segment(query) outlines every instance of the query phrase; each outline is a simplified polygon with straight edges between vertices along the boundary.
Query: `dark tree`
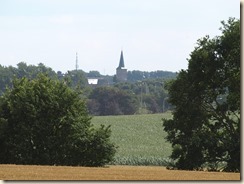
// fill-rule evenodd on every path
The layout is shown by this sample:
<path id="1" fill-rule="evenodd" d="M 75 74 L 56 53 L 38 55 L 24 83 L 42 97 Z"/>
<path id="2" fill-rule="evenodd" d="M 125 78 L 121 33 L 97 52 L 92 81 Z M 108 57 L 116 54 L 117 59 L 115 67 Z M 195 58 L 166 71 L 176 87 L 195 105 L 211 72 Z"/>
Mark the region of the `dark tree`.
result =
<path id="1" fill-rule="evenodd" d="M 164 120 L 164 130 L 168 133 L 167 140 L 173 144 L 173 151 L 171 157 L 176 160 L 176 168 L 181 169 L 203 169 L 203 167 L 213 170 L 240 171 L 240 21 L 230 18 L 227 23 L 222 21 L 222 35 L 211 39 L 207 36 L 199 40 L 197 46 L 190 56 L 188 69 L 181 71 L 176 79 L 169 88 L 169 102 L 175 106 L 173 119 L 169 120 Z"/>
<path id="2" fill-rule="evenodd" d="M 6 89 L 6 87 L 11 87 L 12 85 L 12 81 L 16 76 L 16 78 L 20 78 L 25 77 L 29 79 L 33 79 L 37 77 L 39 73 L 44 73 L 49 76 L 49 77 L 54 79 L 58 77 L 57 76 L 55 72 L 50 68 L 41 63 L 38 64 L 38 66 L 31 65 L 27 65 L 25 62 L 21 62 L 17 64 L 17 68 L 11 66 L 5 67 L 0 65 L 0 96 Z"/>
<path id="3" fill-rule="evenodd" d="M 89 111 L 89 112 L 94 114 L 95 115 L 112 115 L 133 114 L 137 111 L 138 107 L 138 100 L 135 95 L 129 93 L 118 89 L 113 87 L 99 87 L 94 89 L 89 97 L 88 103 Z"/>
<path id="4" fill-rule="evenodd" d="M 25 78 L 13 80 L 13 89 L 8 89 L 0 99 L 0 163 L 11 164 L 66 165 L 101 166 L 111 161 L 115 153 L 115 146 L 111 143 L 109 139 L 111 132 L 109 127 L 102 127 L 98 129 L 94 129 L 92 125 L 84 102 L 80 97 L 78 93 L 67 87 L 66 84 L 49 78 L 43 75 L 39 75 L 36 79 L 32 80 Z"/>

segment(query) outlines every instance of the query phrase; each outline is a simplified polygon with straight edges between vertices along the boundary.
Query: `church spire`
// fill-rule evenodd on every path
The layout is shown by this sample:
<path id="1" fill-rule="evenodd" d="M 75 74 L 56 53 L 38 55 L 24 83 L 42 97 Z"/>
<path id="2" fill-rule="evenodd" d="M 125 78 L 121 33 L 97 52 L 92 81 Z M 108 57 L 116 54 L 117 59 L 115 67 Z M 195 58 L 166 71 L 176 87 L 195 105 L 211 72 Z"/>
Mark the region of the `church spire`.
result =
<path id="1" fill-rule="evenodd" d="M 118 68 L 120 69 L 125 67 L 124 63 L 123 52 L 124 51 L 121 51 L 120 60 Z"/>
<path id="2" fill-rule="evenodd" d="M 121 50 L 120 60 L 119 65 L 116 70 L 116 81 L 119 82 L 123 82 L 127 81 L 127 69 L 123 68 L 125 67 L 124 62 L 123 54 L 123 50 Z"/>

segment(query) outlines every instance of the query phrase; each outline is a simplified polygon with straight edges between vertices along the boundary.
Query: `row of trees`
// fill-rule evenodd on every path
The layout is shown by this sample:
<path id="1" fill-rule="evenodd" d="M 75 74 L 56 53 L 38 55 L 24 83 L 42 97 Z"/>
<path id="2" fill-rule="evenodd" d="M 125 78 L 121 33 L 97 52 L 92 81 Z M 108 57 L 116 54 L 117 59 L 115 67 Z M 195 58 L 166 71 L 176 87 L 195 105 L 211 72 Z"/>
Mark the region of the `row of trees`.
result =
<path id="1" fill-rule="evenodd" d="M 126 115 L 142 113 L 159 113 L 173 108 L 167 101 L 167 87 L 169 82 L 162 79 L 152 79 L 150 80 L 145 80 L 140 82 L 132 83 L 118 83 L 113 86 L 105 87 L 99 87 L 92 90 L 88 97 L 88 108 L 91 114 L 96 115 L 121 115 L 126 114 Z"/>
<path id="2" fill-rule="evenodd" d="M 212 170 L 240 171 L 240 21 L 231 18 L 226 22 L 222 22 L 222 35 L 211 39 L 207 36 L 198 40 L 196 48 L 190 55 L 188 69 L 180 71 L 178 77 L 169 87 L 169 102 L 175 106 L 173 113 L 173 119 L 163 121 L 164 130 L 168 133 L 167 140 L 173 145 L 173 151 L 171 156 L 176 162 L 175 167 L 179 169 L 197 170 L 205 168 Z"/>
<path id="3" fill-rule="evenodd" d="M 175 78 L 177 75 L 177 73 L 168 71 L 164 71 L 160 70 L 151 72 L 141 71 L 135 70 L 133 71 L 128 71 L 127 76 L 128 83 L 129 82 L 133 82 L 142 81 L 146 79 L 157 79 L 161 78 L 168 79 Z"/>
<path id="4" fill-rule="evenodd" d="M 50 68 L 40 63 L 36 66 L 20 62 L 16 68 L 11 66 L 7 67 L 0 66 L 0 95 L 3 94 L 7 86 L 12 87 L 12 79 L 25 77 L 29 79 L 35 79 L 39 73 L 44 73 L 51 78 L 57 80 L 64 82 L 69 87 L 77 91 L 81 91 L 83 95 L 82 96 L 87 102 L 89 113 L 93 115 L 116 115 L 142 113 L 157 113 L 165 111 L 171 108 L 167 101 L 167 81 L 175 77 L 175 73 L 171 72 L 155 71 L 157 72 L 145 72 L 135 71 L 129 72 L 129 75 L 132 80 L 139 79 L 144 79 L 132 82 L 118 83 L 114 83 L 113 85 L 109 85 L 113 77 L 111 76 L 102 76 L 98 71 L 91 71 L 87 74 L 81 70 L 77 70 L 69 71 L 65 74 L 58 72 L 57 73 Z M 100 85 L 96 87 L 88 85 L 87 78 L 101 77 L 105 80 L 110 80 L 110 82 Z"/>
<path id="5" fill-rule="evenodd" d="M 37 65 L 39 66 L 29 65 L 25 64 L 27 63 L 21 62 L 17 64 L 17 67 L 9 66 L 7 67 L 0 65 L 0 95 L 2 95 L 6 89 L 6 87 L 11 87 L 12 85 L 12 80 L 15 78 L 19 78 L 26 77 L 30 79 L 32 79 L 36 78 L 38 74 L 42 73 L 46 73 L 49 77 L 54 78 L 56 77 L 56 74 L 51 68 L 47 67 L 43 64 L 41 63 Z"/>
<path id="6" fill-rule="evenodd" d="M 11 86 L 11 82 L 14 77 L 19 78 L 26 77 L 30 79 L 36 78 L 38 74 L 42 73 L 46 73 L 50 77 L 54 79 L 65 80 L 69 85 L 69 87 L 76 88 L 80 88 L 82 89 L 88 86 L 87 78 L 103 78 L 107 85 L 112 85 L 114 84 L 113 80 L 113 76 L 106 75 L 102 75 L 97 71 L 91 71 L 87 73 L 81 70 L 76 71 L 76 70 L 69 71 L 65 74 L 60 71 L 56 72 L 51 68 L 46 66 L 42 63 L 39 63 L 37 66 L 33 65 L 28 65 L 24 62 L 17 63 L 17 67 L 9 66 L 2 66 L 0 63 L 0 95 L 3 93 L 7 86 Z M 128 82 L 131 83 L 137 83 L 135 82 L 151 79 L 171 79 L 176 77 L 178 73 L 166 71 L 144 72 L 146 71 L 128 71 Z"/>

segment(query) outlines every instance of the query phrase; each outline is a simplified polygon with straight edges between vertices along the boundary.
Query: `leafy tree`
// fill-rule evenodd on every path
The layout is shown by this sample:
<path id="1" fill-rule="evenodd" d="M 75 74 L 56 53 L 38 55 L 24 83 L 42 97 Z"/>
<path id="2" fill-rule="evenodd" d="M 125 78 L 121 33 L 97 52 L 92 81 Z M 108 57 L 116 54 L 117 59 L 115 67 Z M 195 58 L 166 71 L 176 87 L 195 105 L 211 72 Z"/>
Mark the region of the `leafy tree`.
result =
<path id="1" fill-rule="evenodd" d="M 12 85 L 12 81 L 14 78 L 15 77 L 20 78 L 25 77 L 31 79 L 32 79 L 36 78 L 38 74 L 43 73 L 47 74 L 50 77 L 55 79 L 56 77 L 57 79 L 56 73 L 50 68 L 41 63 L 38 64 L 38 66 L 31 65 L 27 65 L 25 62 L 21 62 L 17 64 L 17 68 L 11 66 L 7 67 L 4 67 L 0 65 L 0 95 L 5 91 L 6 87 L 11 87 Z"/>
<path id="2" fill-rule="evenodd" d="M 3 94 L 6 88 L 6 87 L 11 85 L 11 78 L 13 78 L 12 66 L 11 68 L 8 68 L 1 65 L 0 66 L 0 97 Z"/>
<path id="3" fill-rule="evenodd" d="M 101 77 L 102 75 L 97 71 L 89 71 L 91 72 L 87 73 L 87 77 L 92 77 L 90 78 L 97 77 Z"/>
<path id="4" fill-rule="evenodd" d="M 71 70 L 73 71 L 68 71 L 66 75 L 65 73 L 64 80 L 68 86 L 74 89 L 82 89 L 87 85 L 87 81 L 85 77 L 85 72 L 81 70 Z"/>
<path id="5" fill-rule="evenodd" d="M 171 109 L 170 105 L 167 101 L 168 92 L 166 88 L 167 87 L 167 83 L 169 83 L 169 79 L 165 80 L 163 78 L 160 78 L 156 79 L 147 79 L 133 83 L 126 82 L 122 83 L 118 83 L 113 86 L 117 88 L 120 90 L 136 95 L 140 102 L 141 106 L 144 110 L 137 113 L 145 113 L 143 112 L 152 113 L 156 113 L 163 112 L 163 111 Z"/>
<path id="6" fill-rule="evenodd" d="M 156 101 L 156 100 L 153 95 L 143 95 L 143 101 L 145 104 L 147 109 L 152 113 L 159 113 L 161 110 L 157 102 Z"/>
<path id="7" fill-rule="evenodd" d="M 97 115 L 116 115 L 129 114 L 133 114 L 137 111 L 138 105 L 138 101 L 135 95 L 129 93 L 124 91 L 118 90 L 117 88 L 111 87 L 99 87 L 94 89 L 89 98 L 88 102 L 89 112 L 94 114 Z"/>
<path id="8" fill-rule="evenodd" d="M 110 127 L 106 127 L 102 126 L 98 129 L 94 129 L 92 125 L 84 102 L 80 97 L 78 93 L 67 87 L 65 83 L 53 80 L 43 75 L 39 75 L 37 79 L 31 80 L 25 78 L 13 80 L 13 89 L 8 89 L 0 99 L 0 163 L 11 164 L 29 164 L 52 165 L 72 165 L 95 166 L 101 166 L 111 161 L 115 153 L 115 146 L 111 143 L 109 139 L 111 132 Z"/>
<path id="9" fill-rule="evenodd" d="M 44 73 L 48 75 L 48 76 L 52 78 L 56 78 L 56 74 L 51 68 L 47 67 L 42 63 L 39 63 L 37 66 L 33 65 L 28 65 L 24 62 L 21 62 L 17 64 L 16 74 L 15 72 L 14 75 L 19 78 L 26 77 L 30 79 L 33 79 L 37 77 L 39 75 L 37 74 Z"/>
<path id="10" fill-rule="evenodd" d="M 172 82 L 169 88 L 169 102 L 175 106 L 173 119 L 169 120 L 164 120 L 164 130 L 168 133 L 167 140 L 173 144 L 173 151 L 171 157 L 176 160 L 176 168 L 181 169 L 201 169 L 206 166 L 209 170 L 240 171 L 240 21 L 230 18 L 227 23 L 222 21 L 222 35 L 211 39 L 207 36 L 199 40 L 197 46 L 190 56 L 188 69 L 180 72 L 176 80 Z"/>

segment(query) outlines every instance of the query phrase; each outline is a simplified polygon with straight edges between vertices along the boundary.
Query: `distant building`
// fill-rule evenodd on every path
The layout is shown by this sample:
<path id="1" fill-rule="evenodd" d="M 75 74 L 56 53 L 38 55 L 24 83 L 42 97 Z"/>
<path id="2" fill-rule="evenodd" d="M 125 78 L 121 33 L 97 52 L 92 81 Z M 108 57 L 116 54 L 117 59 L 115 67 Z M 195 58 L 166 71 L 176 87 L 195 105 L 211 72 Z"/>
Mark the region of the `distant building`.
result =
<path id="1" fill-rule="evenodd" d="M 96 78 L 88 78 L 87 81 L 88 79 L 88 84 L 91 85 L 97 85 L 98 84 L 98 80 L 100 79 Z"/>
<path id="2" fill-rule="evenodd" d="M 102 77 L 96 77 L 92 78 L 87 78 L 88 85 L 95 88 L 95 87 L 104 86 L 108 86 L 109 84 L 108 80 Z"/>
<path id="3" fill-rule="evenodd" d="M 120 82 L 124 82 L 127 81 L 127 69 L 123 68 L 125 67 L 124 61 L 123 52 L 122 50 L 121 53 L 120 58 L 119 65 L 116 70 L 116 81 Z"/>

